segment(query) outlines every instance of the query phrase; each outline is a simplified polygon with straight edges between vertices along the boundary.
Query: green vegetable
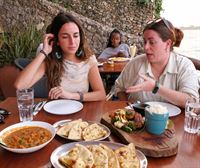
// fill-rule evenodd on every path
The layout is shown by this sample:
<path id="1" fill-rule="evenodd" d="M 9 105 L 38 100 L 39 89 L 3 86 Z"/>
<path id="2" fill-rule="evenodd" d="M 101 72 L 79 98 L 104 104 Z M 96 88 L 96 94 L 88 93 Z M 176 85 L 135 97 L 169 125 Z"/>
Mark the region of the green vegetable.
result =
<path id="1" fill-rule="evenodd" d="M 113 124 L 118 121 L 119 121 L 119 117 L 115 117 L 111 119 L 111 123 L 113 123 Z"/>
<path id="2" fill-rule="evenodd" d="M 130 133 L 131 131 L 132 133 L 132 130 L 129 126 L 125 125 L 121 127 L 122 130 Z"/>
<path id="3" fill-rule="evenodd" d="M 135 125 L 134 121 L 129 121 L 128 126 L 129 127 L 133 130 L 136 130 L 137 129 Z"/>

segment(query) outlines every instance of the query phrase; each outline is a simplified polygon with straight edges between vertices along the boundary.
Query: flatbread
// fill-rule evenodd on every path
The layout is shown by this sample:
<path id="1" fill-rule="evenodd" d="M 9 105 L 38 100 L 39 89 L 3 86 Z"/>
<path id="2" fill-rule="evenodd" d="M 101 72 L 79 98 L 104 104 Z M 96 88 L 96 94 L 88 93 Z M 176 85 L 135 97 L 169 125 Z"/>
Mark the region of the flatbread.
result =
<path id="1" fill-rule="evenodd" d="M 77 119 L 79 120 L 75 120 L 67 123 L 60 128 L 58 129 L 57 134 L 59 135 L 68 137 L 69 132 L 72 127 L 76 124 L 82 122 L 82 119 Z"/>
<path id="2" fill-rule="evenodd" d="M 120 167 L 123 168 L 138 168 L 140 167 L 140 163 L 138 158 L 137 157 L 135 147 L 133 143 L 131 143 L 127 146 L 126 146 L 116 149 L 115 152 L 116 155 L 120 164 Z"/>
<path id="3" fill-rule="evenodd" d="M 104 151 L 106 151 L 108 158 L 108 168 L 120 168 L 119 162 L 116 155 L 112 149 L 103 144 L 100 144 L 100 147 L 104 149 Z"/>
<path id="4" fill-rule="evenodd" d="M 89 140 L 93 140 L 103 137 L 107 134 L 107 131 L 105 130 L 97 124 L 95 123 L 90 125 L 84 129 L 82 135 L 84 140 L 89 141 Z"/>
<path id="5" fill-rule="evenodd" d="M 84 146 L 80 144 L 76 144 L 75 147 L 70 150 L 67 154 L 62 156 L 59 158 L 59 162 L 63 165 L 67 167 L 80 168 L 92 168 L 92 167 L 94 163 L 94 161 L 92 153 Z"/>
<path id="6" fill-rule="evenodd" d="M 86 122 L 80 122 L 76 124 L 70 129 L 68 136 L 69 139 L 79 140 L 82 139 L 82 133 L 85 128 L 88 127 L 89 124 Z"/>
<path id="7" fill-rule="evenodd" d="M 108 159 L 107 152 L 102 148 L 98 145 L 90 145 L 86 147 L 91 151 L 92 155 L 93 153 L 94 163 L 93 168 L 108 168 Z"/>

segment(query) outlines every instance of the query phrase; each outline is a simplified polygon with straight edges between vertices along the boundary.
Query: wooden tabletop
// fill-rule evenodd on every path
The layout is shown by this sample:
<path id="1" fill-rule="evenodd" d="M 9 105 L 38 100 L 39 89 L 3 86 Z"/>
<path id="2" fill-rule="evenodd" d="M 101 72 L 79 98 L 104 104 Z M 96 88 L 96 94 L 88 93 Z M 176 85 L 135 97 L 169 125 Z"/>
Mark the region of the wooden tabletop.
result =
<path id="1" fill-rule="evenodd" d="M 176 135 L 179 143 L 178 150 L 178 154 L 175 156 L 164 158 L 153 158 L 147 157 L 148 163 L 148 168 L 153 168 L 157 167 L 162 168 L 193 168 L 200 167 L 200 135 L 193 135 L 183 132 L 184 115 L 183 111 L 182 114 L 171 118 L 175 124 Z M 47 146 L 40 150 L 33 153 L 25 154 L 19 154 L 10 152 L 0 147 L 0 168 L 33 168 L 44 167 L 42 168 L 52 167 L 50 160 L 51 153 L 58 147 L 63 144 L 67 143 L 66 140 L 56 136 Z M 34 117 L 34 121 L 43 121 L 52 124 L 60 120 L 67 119 L 74 119 L 81 118 L 85 120 L 95 121 L 99 122 L 103 114 L 107 112 L 112 111 L 118 108 L 122 108 L 126 106 L 126 102 L 120 101 L 100 101 L 98 102 L 92 102 L 84 103 L 84 108 L 80 112 L 69 115 L 64 115 L 60 116 L 47 113 L 43 110 L 39 112 L 37 116 Z M 0 103 L 0 107 L 5 108 L 13 113 L 5 119 L 5 123 L 0 125 L 0 130 L 1 130 L 15 123 L 19 122 L 19 118 L 16 101 L 15 97 L 11 97 Z M 108 140 L 118 142 L 120 141 L 112 134 Z"/>
<path id="2" fill-rule="evenodd" d="M 112 64 L 106 63 L 105 63 L 101 66 L 99 66 L 99 70 L 100 74 L 120 74 L 123 69 L 127 63 L 129 61 L 125 61 L 123 62 L 116 62 Z"/>

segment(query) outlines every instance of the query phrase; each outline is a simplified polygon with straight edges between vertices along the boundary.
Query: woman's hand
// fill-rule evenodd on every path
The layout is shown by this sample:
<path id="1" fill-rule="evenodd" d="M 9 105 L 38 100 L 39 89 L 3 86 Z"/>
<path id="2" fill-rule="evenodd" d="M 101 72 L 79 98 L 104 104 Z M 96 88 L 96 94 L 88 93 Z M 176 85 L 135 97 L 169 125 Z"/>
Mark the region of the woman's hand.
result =
<path id="1" fill-rule="evenodd" d="M 52 52 L 53 45 L 54 41 L 53 42 L 54 35 L 49 33 L 50 34 L 46 34 L 44 35 L 43 44 L 43 49 L 46 54 L 48 54 Z"/>
<path id="2" fill-rule="evenodd" d="M 70 92 L 64 91 L 64 89 L 60 86 L 52 88 L 49 92 L 49 98 L 52 99 L 64 98 L 67 99 L 72 99 L 72 93 Z"/>
<path id="3" fill-rule="evenodd" d="M 152 91 L 154 89 L 155 85 L 155 80 L 153 80 L 153 79 L 141 74 L 139 74 L 140 78 L 144 81 L 143 82 L 134 86 L 129 87 L 126 91 L 128 93 L 143 91 Z"/>

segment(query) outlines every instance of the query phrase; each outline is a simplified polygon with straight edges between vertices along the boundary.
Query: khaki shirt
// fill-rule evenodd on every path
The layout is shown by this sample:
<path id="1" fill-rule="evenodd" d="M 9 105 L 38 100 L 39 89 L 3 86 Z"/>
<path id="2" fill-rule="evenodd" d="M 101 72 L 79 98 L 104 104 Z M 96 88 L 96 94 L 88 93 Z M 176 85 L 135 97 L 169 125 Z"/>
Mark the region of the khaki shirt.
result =
<path id="1" fill-rule="evenodd" d="M 164 71 L 160 77 L 159 79 L 159 83 L 165 87 L 178 91 L 182 92 L 187 93 L 196 97 L 199 97 L 198 88 L 199 90 L 199 84 L 198 79 L 197 72 L 192 62 L 187 58 L 173 52 L 172 51 L 167 65 Z M 115 82 L 115 95 L 119 92 L 125 92 L 128 87 L 133 86 L 142 82 L 144 81 L 139 76 L 139 74 L 145 74 L 145 75 L 154 79 L 153 73 L 152 73 L 150 64 L 149 64 L 145 54 L 138 56 L 131 60 L 125 67 L 118 78 Z M 157 101 L 168 102 L 158 94 L 154 94 L 151 92 L 142 91 L 140 92 L 130 93 L 128 99 L 131 100 L 139 100 L 143 102 L 148 101 Z"/>

